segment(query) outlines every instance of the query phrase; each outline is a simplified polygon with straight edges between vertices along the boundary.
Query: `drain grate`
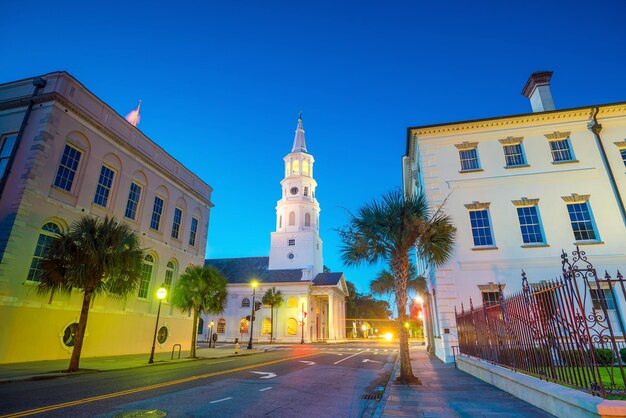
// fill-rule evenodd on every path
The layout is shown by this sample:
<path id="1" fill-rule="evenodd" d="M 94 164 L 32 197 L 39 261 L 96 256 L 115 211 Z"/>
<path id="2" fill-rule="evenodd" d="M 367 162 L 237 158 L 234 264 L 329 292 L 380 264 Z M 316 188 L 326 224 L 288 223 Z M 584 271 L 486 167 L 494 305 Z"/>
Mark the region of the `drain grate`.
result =
<path id="1" fill-rule="evenodd" d="M 362 399 L 363 399 L 379 401 L 382 399 L 383 393 L 377 392 L 372 392 L 374 393 L 364 394 L 359 397 Z"/>

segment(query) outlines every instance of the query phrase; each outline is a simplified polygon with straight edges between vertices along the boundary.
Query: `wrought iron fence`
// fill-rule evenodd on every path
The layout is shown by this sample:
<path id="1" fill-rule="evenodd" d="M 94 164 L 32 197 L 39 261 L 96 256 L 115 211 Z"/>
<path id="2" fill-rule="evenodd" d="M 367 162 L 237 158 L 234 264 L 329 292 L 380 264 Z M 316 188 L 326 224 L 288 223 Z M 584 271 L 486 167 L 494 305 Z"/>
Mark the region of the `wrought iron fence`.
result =
<path id="1" fill-rule="evenodd" d="M 476 357 L 550 381 L 575 387 L 597 396 L 626 396 L 626 349 L 624 325 L 617 296 L 621 292 L 621 301 L 626 301 L 626 288 L 623 277 L 618 269 L 614 279 L 606 271 L 604 277 L 600 277 L 581 249 L 577 248 L 572 252 L 571 263 L 567 253 L 561 252 L 562 276 L 556 279 L 531 285 L 522 270 L 522 291 L 504 297 L 500 287 L 498 303 L 486 306 L 474 307 L 471 298 L 469 312 L 461 304 L 461 312 L 456 314 L 460 353 Z"/>

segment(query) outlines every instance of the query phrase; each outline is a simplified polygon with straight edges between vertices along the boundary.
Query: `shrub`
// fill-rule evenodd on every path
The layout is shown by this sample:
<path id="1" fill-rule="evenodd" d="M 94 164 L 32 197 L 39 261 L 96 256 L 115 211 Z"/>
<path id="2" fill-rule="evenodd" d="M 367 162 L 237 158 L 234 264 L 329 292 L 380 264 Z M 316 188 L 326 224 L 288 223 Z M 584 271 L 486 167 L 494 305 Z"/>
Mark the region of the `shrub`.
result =
<path id="1" fill-rule="evenodd" d="M 620 348 L 620 356 L 623 362 L 626 363 L 626 348 L 622 348 L 621 350 Z"/>
<path id="2" fill-rule="evenodd" d="M 615 355 L 612 349 L 606 348 L 595 348 L 595 355 L 598 365 L 603 366 L 608 366 L 612 365 L 615 361 Z"/>

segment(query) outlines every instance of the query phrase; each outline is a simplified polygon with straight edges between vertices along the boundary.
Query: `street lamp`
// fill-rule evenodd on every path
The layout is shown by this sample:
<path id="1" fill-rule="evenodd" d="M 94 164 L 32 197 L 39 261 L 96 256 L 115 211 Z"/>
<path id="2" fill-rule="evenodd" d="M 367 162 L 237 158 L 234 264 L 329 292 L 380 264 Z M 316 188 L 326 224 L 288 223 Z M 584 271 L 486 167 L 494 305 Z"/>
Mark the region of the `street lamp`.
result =
<path id="1" fill-rule="evenodd" d="M 156 321 L 152 347 L 151 352 L 150 358 L 148 363 L 153 365 L 154 361 L 154 356 L 156 339 L 159 321 L 161 307 L 162 301 L 167 295 L 167 289 L 162 285 L 156 292 L 159 302 Z"/>
<path id="2" fill-rule="evenodd" d="M 212 336 L 212 329 L 214 325 L 214 321 L 212 319 L 209 324 L 209 333 L 208 338 L 209 336 L 209 348 L 211 348 Z"/>
<path id="3" fill-rule="evenodd" d="M 363 332 L 363 338 L 366 338 L 366 335 L 367 327 L 364 323 L 361 328 Z"/>
<path id="4" fill-rule="evenodd" d="M 258 282 L 257 281 L 253 281 L 252 280 L 251 285 L 253 289 L 253 295 L 251 307 L 250 323 L 250 336 L 248 344 L 247 349 L 252 349 L 253 347 L 252 343 L 253 333 L 254 318 L 255 312 L 255 295 L 256 287 L 258 286 Z"/>

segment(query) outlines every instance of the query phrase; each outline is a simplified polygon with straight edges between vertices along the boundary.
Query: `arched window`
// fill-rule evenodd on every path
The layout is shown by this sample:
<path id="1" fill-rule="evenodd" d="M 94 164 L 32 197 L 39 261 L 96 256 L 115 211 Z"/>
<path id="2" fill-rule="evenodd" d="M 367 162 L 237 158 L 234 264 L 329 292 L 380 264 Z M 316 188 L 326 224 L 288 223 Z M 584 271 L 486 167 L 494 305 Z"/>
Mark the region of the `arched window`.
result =
<path id="1" fill-rule="evenodd" d="M 282 228 L 282 215 L 280 215 L 279 218 L 279 228 Z"/>
<path id="2" fill-rule="evenodd" d="M 305 226 L 311 226 L 311 215 L 308 213 L 306 213 L 305 216 Z"/>
<path id="3" fill-rule="evenodd" d="M 244 308 L 249 308 L 250 306 L 250 299 L 246 298 L 244 298 L 241 303 L 241 307 Z"/>
<path id="4" fill-rule="evenodd" d="M 266 317 L 263 319 L 262 330 L 262 334 L 265 335 L 270 335 L 272 326 L 270 318 Z"/>
<path id="5" fill-rule="evenodd" d="M 303 195 L 304 197 L 308 197 L 308 191 L 309 189 L 306 185 L 304 188 Z"/>
<path id="6" fill-rule="evenodd" d="M 297 335 L 297 325 L 298 327 L 297 320 L 294 318 L 289 318 L 287 321 L 287 335 L 293 336 Z"/>
<path id="7" fill-rule="evenodd" d="M 197 334 L 203 334 L 204 325 L 204 321 L 202 317 L 199 317 L 198 324 Z"/>
<path id="8" fill-rule="evenodd" d="M 297 298 L 292 296 L 293 297 L 289 297 L 287 303 L 287 308 L 296 308 L 298 307 L 298 303 Z"/>
<path id="9" fill-rule="evenodd" d="M 140 284 L 139 288 L 138 297 L 141 298 L 147 299 L 149 289 L 151 281 L 154 265 L 154 258 L 151 254 L 147 254 L 144 259 L 142 269 L 142 275 Z"/>
<path id="10" fill-rule="evenodd" d="M 295 212 L 290 212 L 289 215 L 289 224 L 290 226 L 294 226 L 295 224 Z"/>
<path id="11" fill-rule="evenodd" d="M 61 232 L 60 228 L 56 223 L 48 222 L 43 226 L 39 236 L 27 278 L 30 281 L 40 281 L 41 271 L 40 263 L 53 240 L 58 238 Z"/>
<path id="12" fill-rule="evenodd" d="M 217 325 L 217 333 L 220 334 L 224 334 L 225 332 L 226 323 L 225 319 L 222 318 L 218 320 Z"/>
<path id="13" fill-rule="evenodd" d="M 292 164 L 292 172 L 295 174 L 299 174 L 300 167 L 299 166 L 299 160 L 294 160 Z"/>
<path id="14" fill-rule="evenodd" d="M 169 260 L 166 266 L 165 275 L 163 286 L 163 287 L 167 289 L 168 294 L 168 296 L 173 283 L 176 266 L 174 260 Z"/>
<path id="15" fill-rule="evenodd" d="M 304 160 L 302 164 L 302 175 L 308 176 L 309 174 L 309 164 L 307 160 Z"/>
<path id="16" fill-rule="evenodd" d="M 245 318 L 240 319 L 239 332 L 241 334 L 247 334 L 248 332 L 249 321 Z"/>

